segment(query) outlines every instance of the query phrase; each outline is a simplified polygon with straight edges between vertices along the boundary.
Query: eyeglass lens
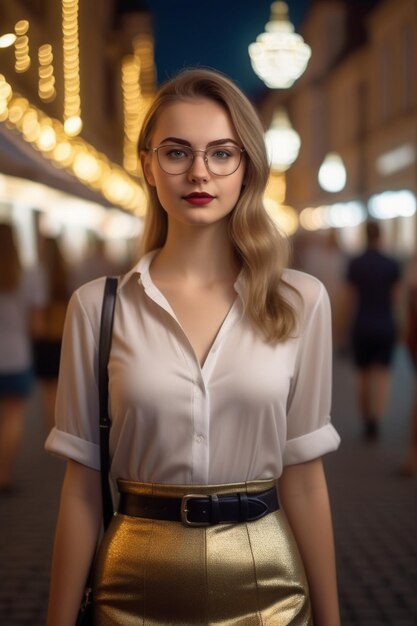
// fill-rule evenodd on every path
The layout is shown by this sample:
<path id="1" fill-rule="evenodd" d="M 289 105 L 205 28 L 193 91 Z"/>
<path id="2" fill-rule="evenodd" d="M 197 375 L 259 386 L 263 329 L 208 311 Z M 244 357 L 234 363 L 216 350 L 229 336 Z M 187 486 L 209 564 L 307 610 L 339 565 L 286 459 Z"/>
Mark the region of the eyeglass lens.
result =
<path id="1" fill-rule="evenodd" d="M 194 153 L 203 155 L 203 151 L 193 151 L 190 147 L 175 145 L 163 145 L 156 149 L 160 166 L 166 173 L 173 174 L 179 174 L 184 173 L 189 170 L 194 159 Z M 235 172 L 239 166 L 242 152 L 240 148 L 233 146 L 214 146 L 209 148 L 205 152 L 205 162 L 210 172 L 216 175 L 229 175 Z"/>

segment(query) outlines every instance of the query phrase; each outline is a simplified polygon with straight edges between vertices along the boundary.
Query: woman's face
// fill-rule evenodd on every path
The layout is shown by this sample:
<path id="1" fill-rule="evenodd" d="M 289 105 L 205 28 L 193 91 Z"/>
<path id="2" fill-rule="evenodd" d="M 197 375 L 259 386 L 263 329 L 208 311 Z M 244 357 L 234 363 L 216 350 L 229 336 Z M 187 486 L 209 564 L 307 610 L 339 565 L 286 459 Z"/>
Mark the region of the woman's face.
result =
<path id="1" fill-rule="evenodd" d="M 231 175 L 223 176 L 210 172 L 204 159 L 204 150 L 210 149 L 213 167 L 216 171 L 224 167 L 224 161 L 229 159 L 234 149 L 236 155 L 242 146 L 227 112 L 222 106 L 213 100 L 203 98 L 198 100 L 188 101 L 178 101 L 168 105 L 159 113 L 152 138 L 150 148 L 157 148 L 161 145 L 160 160 L 163 159 L 162 150 L 169 161 L 168 169 L 184 169 L 178 165 L 178 161 L 187 162 L 184 149 L 199 150 L 195 154 L 190 168 L 184 173 L 170 174 L 163 170 L 158 159 L 156 152 L 149 151 L 144 159 L 144 170 L 148 183 L 155 187 L 160 203 L 167 213 L 169 222 L 175 221 L 190 225 L 209 225 L 226 219 L 235 206 L 241 192 L 245 171 L 245 161 L 243 154 L 239 166 Z"/>

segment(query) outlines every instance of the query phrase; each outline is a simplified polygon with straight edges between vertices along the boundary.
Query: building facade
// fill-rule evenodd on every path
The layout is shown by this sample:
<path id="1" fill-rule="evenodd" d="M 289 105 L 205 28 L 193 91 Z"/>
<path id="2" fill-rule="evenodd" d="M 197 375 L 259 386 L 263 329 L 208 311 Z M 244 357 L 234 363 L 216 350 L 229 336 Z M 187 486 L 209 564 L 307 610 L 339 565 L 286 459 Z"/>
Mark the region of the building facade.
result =
<path id="1" fill-rule="evenodd" d="M 16 0 L 3 3 L 0 10 L 1 25 L 0 40 L 0 219 L 12 219 L 21 230 L 30 231 L 33 211 L 48 213 L 49 221 L 62 222 L 66 234 L 72 230 L 80 240 L 80 230 L 107 231 L 112 237 L 116 234 L 110 231 L 124 223 L 126 233 L 140 232 L 140 224 L 132 225 L 114 213 L 121 211 L 138 222 L 145 209 L 145 198 L 135 160 L 126 168 L 126 150 L 135 153 L 134 143 L 140 120 L 140 115 L 129 115 L 129 98 L 134 97 L 136 108 L 142 111 L 154 89 L 153 44 L 149 13 L 138 6 L 125 20 L 117 11 L 117 3 L 112 1 L 84 2 L 77 0 Z M 51 231 L 61 229 L 57 223 Z"/>
<path id="2" fill-rule="evenodd" d="M 279 102 L 287 107 L 294 127 L 301 137 L 301 150 L 298 158 L 286 175 L 286 203 L 296 208 L 302 218 L 304 209 L 314 209 L 318 219 L 323 208 L 335 218 L 334 224 L 323 219 L 322 227 L 342 226 L 340 234 L 350 237 L 349 230 L 361 230 L 360 224 L 367 215 L 381 220 L 386 236 L 386 246 L 398 254 L 411 254 L 416 247 L 417 237 L 416 198 L 417 190 L 417 90 L 415 78 L 417 74 L 417 3 L 413 0 L 382 0 L 365 12 L 358 12 L 359 3 L 336 0 L 315 0 L 302 27 L 303 37 L 313 50 L 311 61 L 304 75 L 288 93 L 271 93 L 263 105 L 264 116 Z M 346 169 L 346 184 L 339 192 L 324 191 L 318 180 L 318 170 L 329 152 L 340 156 Z M 320 218 L 310 228 L 320 227 Z M 338 223 L 337 212 L 344 217 Z M 349 221 L 349 210 L 353 212 Z"/>

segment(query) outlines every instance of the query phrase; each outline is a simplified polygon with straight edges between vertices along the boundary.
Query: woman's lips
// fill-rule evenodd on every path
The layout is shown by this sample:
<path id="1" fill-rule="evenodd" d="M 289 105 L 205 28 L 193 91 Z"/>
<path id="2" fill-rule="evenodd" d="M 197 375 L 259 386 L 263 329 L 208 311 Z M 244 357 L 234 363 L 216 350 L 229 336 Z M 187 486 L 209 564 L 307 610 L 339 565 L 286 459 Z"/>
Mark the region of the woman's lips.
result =
<path id="1" fill-rule="evenodd" d="M 189 203 L 193 205 L 202 206 L 209 204 L 214 198 L 214 197 L 209 194 L 205 193 L 201 193 L 196 192 L 189 194 L 183 197 Z"/>

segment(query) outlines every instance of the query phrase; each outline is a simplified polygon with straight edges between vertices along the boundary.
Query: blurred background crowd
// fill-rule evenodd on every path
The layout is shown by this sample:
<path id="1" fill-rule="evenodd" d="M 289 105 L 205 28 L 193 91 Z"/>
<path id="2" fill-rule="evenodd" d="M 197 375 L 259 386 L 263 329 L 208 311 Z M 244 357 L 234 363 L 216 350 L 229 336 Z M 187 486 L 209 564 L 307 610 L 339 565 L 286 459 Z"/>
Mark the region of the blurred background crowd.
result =
<path id="1" fill-rule="evenodd" d="M 358 418 L 354 437 L 378 446 L 385 414 L 392 399 L 391 373 L 396 353 L 400 348 L 412 383 L 408 387 L 407 435 L 397 469 L 400 475 L 414 480 L 417 475 L 417 85 L 417 0 L 290 0 L 286 3 L 258 0 L 100 0 L 90 3 L 73 0 L 17 0 L 0 4 L 0 396 L 0 498 L 4 499 L 19 490 L 14 474 L 34 397 L 45 437 L 52 425 L 63 326 L 68 299 L 78 286 L 101 275 L 122 274 L 135 263 L 146 205 L 135 145 L 140 124 L 159 83 L 185 66 L 208 66 L 229 74 L 248 95 L 263 121 L 272 172 L 265 195 L 265 207 L 293 244 L 293 267 L 317 276 L 326 285 L 332 305 L 335 362 L 351 367 Z"/>

